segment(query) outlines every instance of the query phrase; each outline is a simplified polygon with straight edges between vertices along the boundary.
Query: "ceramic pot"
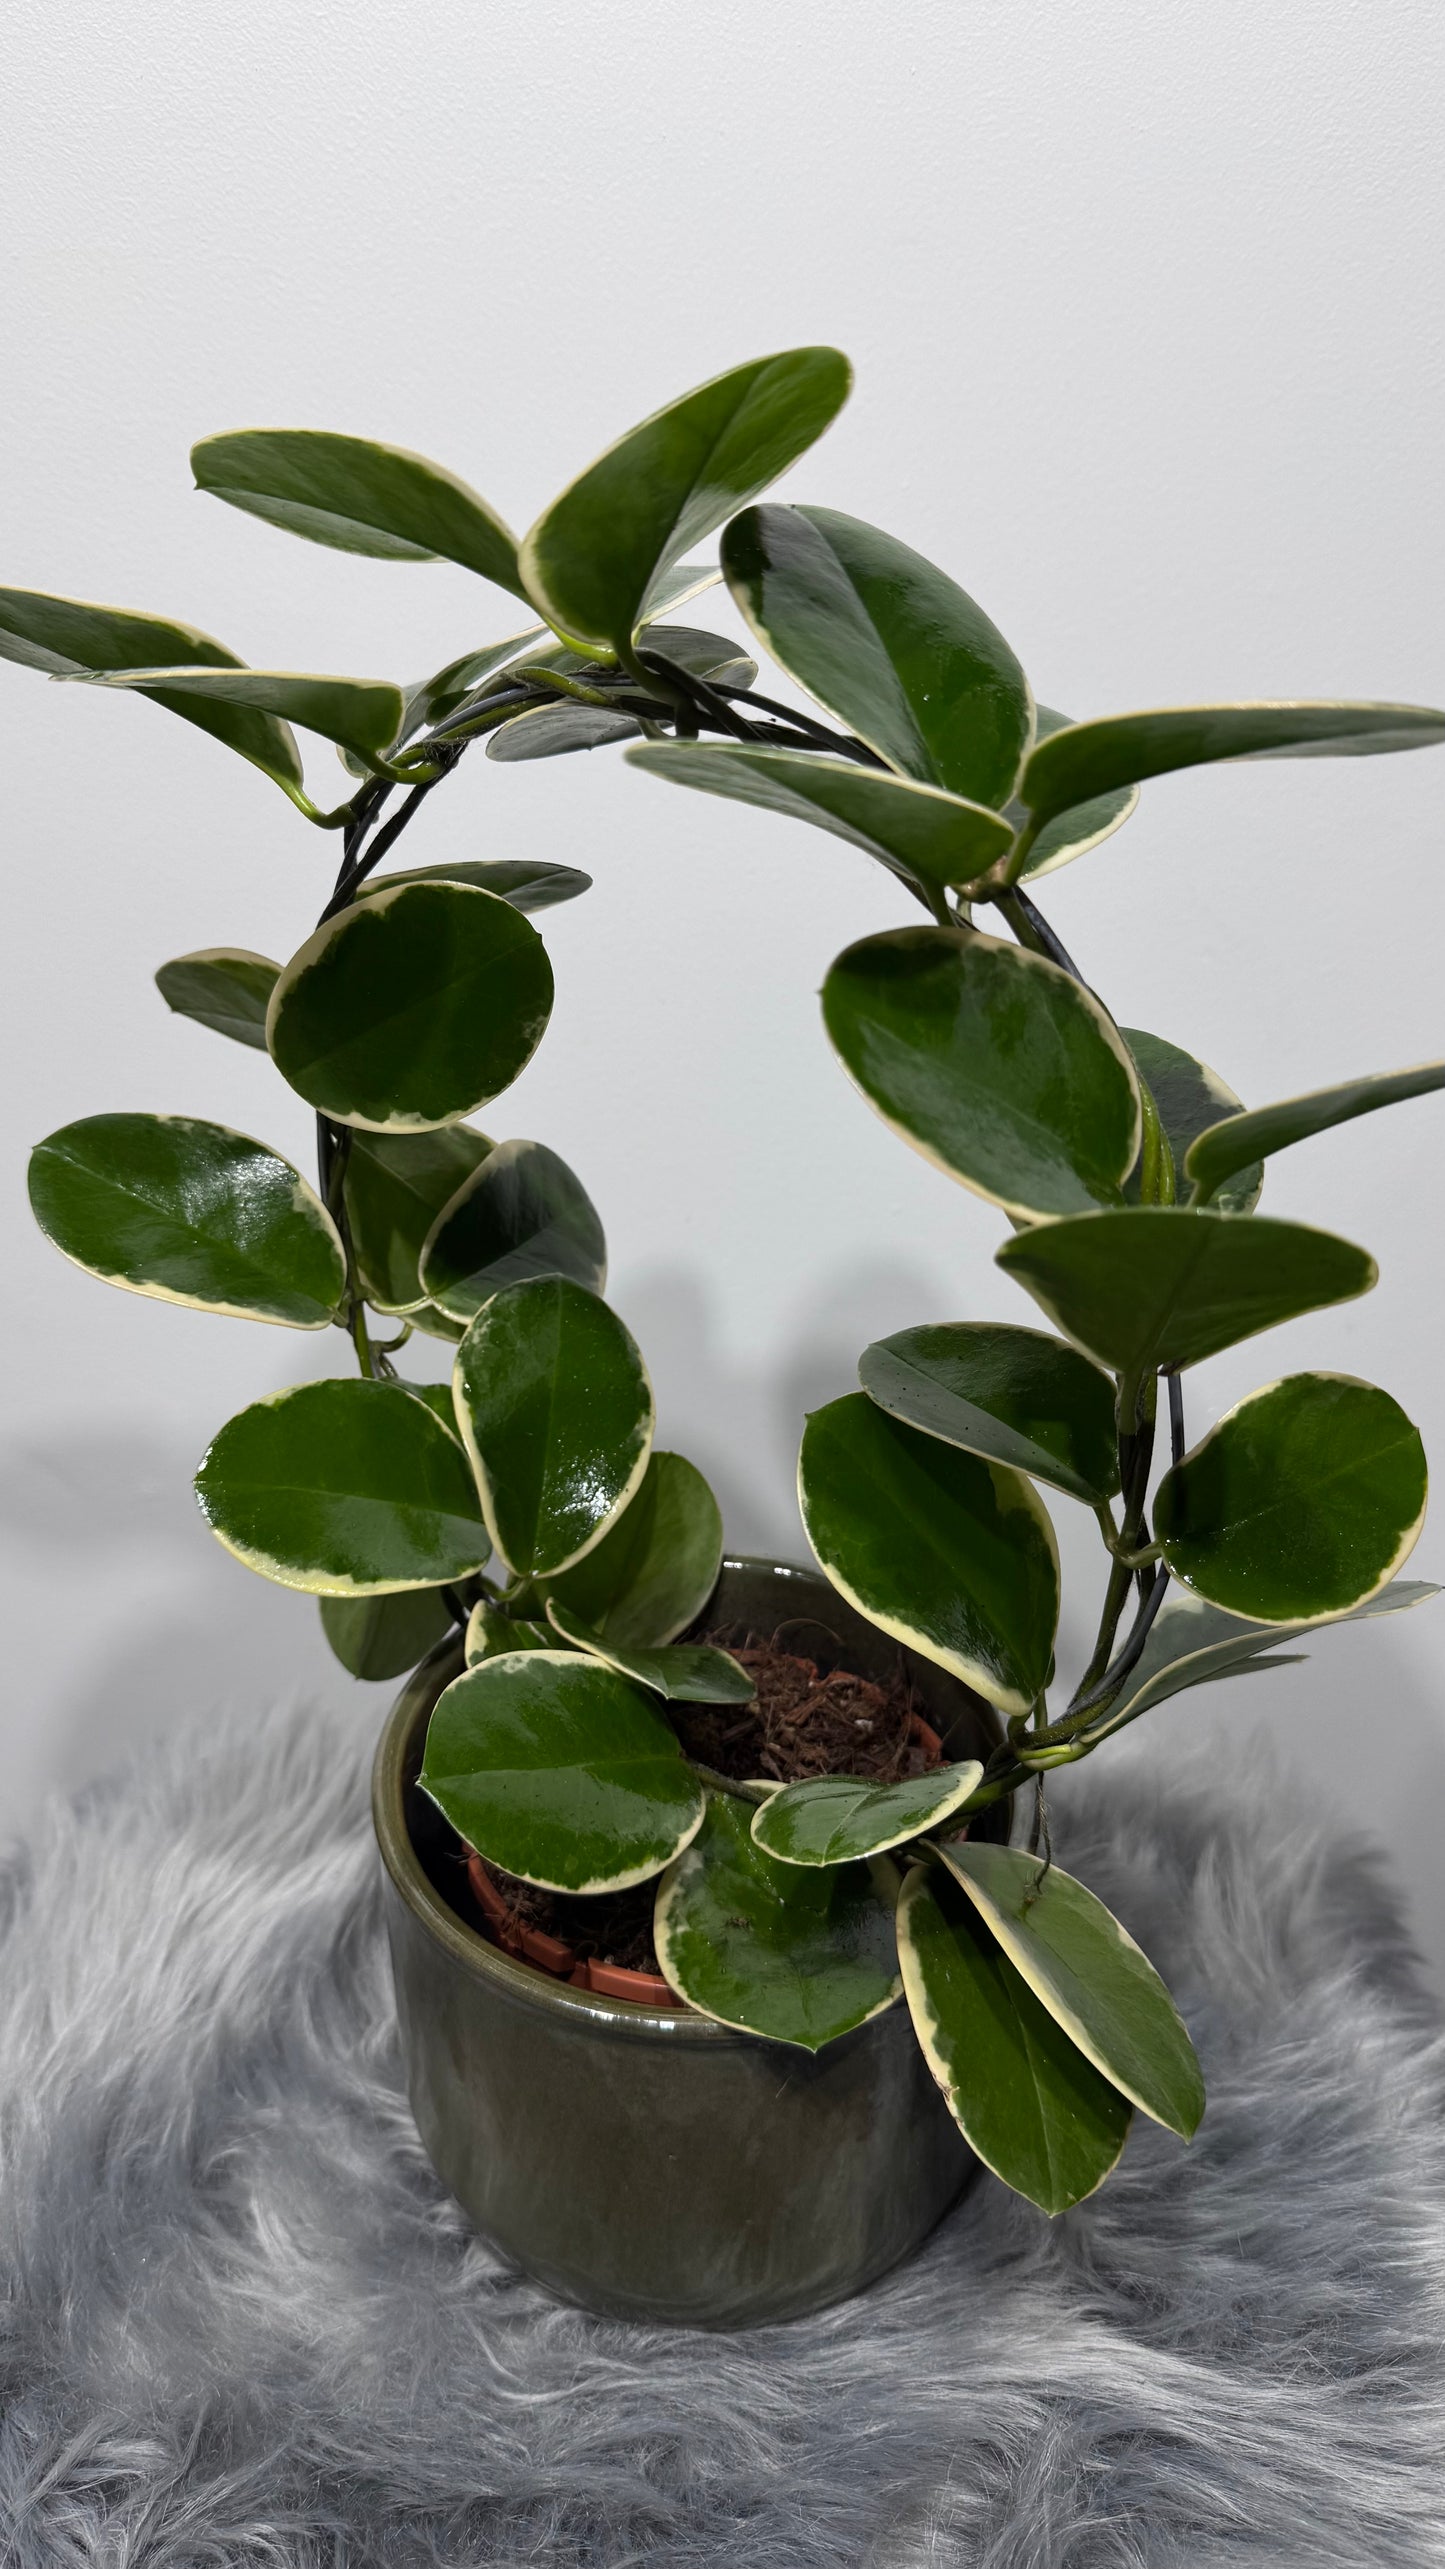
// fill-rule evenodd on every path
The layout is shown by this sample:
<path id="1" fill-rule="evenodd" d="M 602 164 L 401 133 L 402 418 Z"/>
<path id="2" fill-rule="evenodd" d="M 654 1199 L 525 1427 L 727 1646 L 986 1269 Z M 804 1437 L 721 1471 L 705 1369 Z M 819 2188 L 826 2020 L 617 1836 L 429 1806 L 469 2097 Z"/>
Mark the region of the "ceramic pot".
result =
<path id="1" fill-rule="evenodd" d="M 902 2002 L 813 2055 L 725 2028 L 687 2010 L 654 2008 L 570 1985 L 504 1953 L 467 1922 L 466 1849 L 416 1785 L 432 1706 L 462 1665 L 457 1638 L 430 1654 L 398 1698 L 379 1744 L 372 1805 L 385 1872 L 386 1911 L 411 2104 L 436 2170 L 489 2242 L 563 2298 L 610 2315 L 688 2325 L 734 2328 L 797 2317 L 856 2292 L 915 2250 L 977 2169 L 928 2072 Z M 897 1668 L 898 1646 L 856 1613 L 815 1573 L 761 1560 L 728 1560 L 699 1628 L 775 1634 L 820 1663 L 885 1678 Z M 909 1656 L 920 1705 L 951 1758 L 989 1754 L 1000 1733 L 992 1708 L 936 1666 Z M 1007 1805 L 980 1816 L 979 1834 L 1006 1835 Z"/>

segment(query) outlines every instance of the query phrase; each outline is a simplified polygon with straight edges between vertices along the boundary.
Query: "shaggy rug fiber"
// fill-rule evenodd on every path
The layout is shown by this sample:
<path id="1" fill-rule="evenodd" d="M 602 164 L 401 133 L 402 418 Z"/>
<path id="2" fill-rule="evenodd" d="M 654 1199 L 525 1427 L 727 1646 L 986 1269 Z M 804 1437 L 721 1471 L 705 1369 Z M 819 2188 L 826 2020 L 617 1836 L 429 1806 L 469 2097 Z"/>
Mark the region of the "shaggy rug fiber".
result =
<path id="1" fill-rule="evenodd" d="M 1193 2150 L 1142 2124 L 1105 2192 L 1052 2225 L 985 2178 L 912 2266 L 817 2320 L 728 2338 L 607 2323 L 555 2305 L 472 2238 L 423 2158 L 400 2086 L 359 1725 L 307 1716 L 220 1737 L 199 1730 L 51 1819 L 4 1875 L 0 1911 L 0 2556 L 8 2569 L 501 2569 L 927 2569 L 1207 2569 L 1216 2562 L 1402 2569 L 1445 2561 L 1445 2144 L 1441 2045 L 1372 1859 L 1263 1796 L 1221 1803 L 1208 1786 L 1077 1774 L 1057 1790 L 1060 1853 L 1111 1901 L 1175 1986 L 1206 2058 L 1210 2108 Z"/>

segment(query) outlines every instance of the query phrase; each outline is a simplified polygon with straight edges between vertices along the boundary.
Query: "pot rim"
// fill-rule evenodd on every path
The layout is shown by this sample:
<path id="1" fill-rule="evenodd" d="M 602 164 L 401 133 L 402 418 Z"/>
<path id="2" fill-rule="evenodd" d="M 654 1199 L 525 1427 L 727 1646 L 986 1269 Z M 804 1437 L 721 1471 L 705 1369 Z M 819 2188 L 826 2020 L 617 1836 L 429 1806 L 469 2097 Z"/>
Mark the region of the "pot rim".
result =
<path id="1" fill-rule="evenodd" d="M 600 2029 L 641 2039 L 710 2046 L 751 2046 L 765 2038 L 725 2025 L 690 2008 L 665 2009 L 637 2001 L 613 2000 L 554 1979 L 530 1964 L 511 1958 L 466 1925 L 433 1888 L 413 1847 L 405 1816 L 405 1763 L 422 1699 L 459 1657 L 460 1635 L 449 1635 L 424 1658 L 394 1703 L 378 1743 L 372 1778 L 372 1817 L 383 1862 L 396 1892 L 419 1923 L 472 1978 L 492 1983 L 519 2003 L 544 2014 L 590 2018 Z M 760 1556 L 726 1555 L 722 1570 L 764 1571 L 784 1582 L 795 1579 L 811 1589 L 822 1582 L 818 1571 Z"/>
<path id="2" fill-rule="evenodd" d="M 705 2046 L 754 2046 L 769 2039 L 722 2023 L 691 2007 L 664 2008 L 635 2000 L 618 2000 L 574 1987 L 527 1962 L 509 1956 L 466 1924 L 435 1890 L 415 1850 L 406 1821 L 406 1759 L 424 1700 L 428 1715 L 437 1695 L 461 1666 L 461 1635 L 454 1631 L 427 1654 L 402 1689 L 383 1727 L 372 1770 L 372 1818 L 384 1867 L 397 1894 L 419 1924 L 472 1979 L 487 1982 L 521 2006 L 543 2015 L 588 2018 L 602 2031 L 646 2041 Z M 819 1569 L 758 1555 L 725 1554 L 719 1572 L 764 1573 L 784 1588 L 793 1583 L 811 1595 L 828 1585 Z M 837 2039 L 844 2045 L 867 2033 L 867 2024 Z"/>

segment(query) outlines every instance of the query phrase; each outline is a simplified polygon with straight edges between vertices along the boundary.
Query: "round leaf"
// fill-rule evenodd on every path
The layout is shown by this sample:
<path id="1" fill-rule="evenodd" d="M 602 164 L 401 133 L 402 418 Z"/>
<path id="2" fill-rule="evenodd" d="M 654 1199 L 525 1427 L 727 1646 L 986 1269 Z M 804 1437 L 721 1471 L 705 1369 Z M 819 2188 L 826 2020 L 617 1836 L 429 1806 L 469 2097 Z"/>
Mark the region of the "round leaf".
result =
<path id="1" fill-rule="evenodd" d="M 121 1288 L 182 1305 L 299 1328 L 322 1328 L 332 1319 L 345 1289 L 345 1260 L 339 1236 L 319 1200 L 290 1163 L 242 1134 L 200 1119 L 110 1113 L 82 1119 L 52 1134 L 32 1152 L 29 1174 L 30 1203 L 41 1229 L 72 1263 Z"/>
<path id="2" fill-rule="evenodd" d="M 1007 1957 L 1043 2006 L 1089 2061 L 1142 2112 L 1189 2140 L 1198 2126 L 1205 2102 L 1202 2075 L 1187 2031 L 1158 1973 L 1108 1909 L 1073 1876 L 1022 1851 L 998 1845 L 957 1843 L 942 1847 L 943 1858 Z"/>
<path id="3" fill-rule="evenodd" d="M 1009 645 L 972 598 L 924 557 L 882 530 L 833 510 L 773 505 L 748 509 L 728 526 L 722 544 L 723 569 L 733 595 L 751 629 L 788 674 L 902 774 L 984 805 L 1002 806 L 1010 794 L 1032 735 L 1033 706 L 1027 678 Z"/>
<path id="4" fill-rule="evenodd" d="M 408 1325 L 418 1333 L 444 1341 L 455 1348 L 464 1333 L 463 1324 L 453 1321 L 429 1304 L 422 1304 L 406 1314 Z"/>
<path id="5" fill-rule="evenodd" d="M 969 2144 L 1000 2180 L 1051 2215 L 1066 2210 L 1098 2189 L 1119 2159 L 1131 2120 L 1131 2105 L 1067 2037 L 990 1934 L 962 1890 L 937 1869 L 916 1868 L 907 1878 L 898 1908 L 898 1942 L 905 1994 L 925 2058 Z"/>
<path id="6" fill-rule="evenodd" d="M 194 952 L 166 962 L 155 974 L 156 985 L 171 1011 L 188 1017 L 233 1040 L 264 1051 L 266 1010 L 281 967 L 252 951 L 218 948 Z"/>
<path id="7" fill-rule="evenodd" d="M 270 1004 L 266 1039 L 281 1074 L 309 1103 L 336 1120 L 372 1131 L 415 1132 L 453 1123 L 488 1102 L 514 1081 L 538 1045 L 550 1014 L 554 989 L 550 964 L 538 933 L 510 903 L 476 887 L 424 882 L 406 884 L 346 909 L 317 929 L 283 970 Z"/>
<path id="8" fill-rule="evenodd" d="M 1445 1088 L 1445 1062 L 1433 1062 L 1392 1074 L 1379 1074 L 1278 1102 L 1206 1128 L 1193 1139 L 1185 1163 L 1186 1173 L 1194 1182 L 1199 1200 L 1210 1199 L 1227 1210 L 1222 1189 L 1225 1179 L 1238 1186 L 1243 1153 L 1261 1158 L 1382 1107 Z"/>
<path id="9" fill-rule="evenodd" d="M 936 887 L 966 887 L 987 871 L 1007 849 L 1011 833 L 997 814 L 938 790 L 845 760 L 799 751 L 681 742 L 656 742 L 628 752 L 630 763 L 673 782 L 814 824 L 860 848 L 895 872 Z"/>
<path id="10" fill-rule="evenodd" d="M 253 429 L 211 436 L 192 447 L 191 462 L 197 487 L 267 522 L 336 549 L 390 560 L 451 560 L 521 595 L 515 539 L 489 505 L 449 471 L 410 451 L 359 438 L 309 430 Z"/>
<path id="11" fill-rule="evenodd" d="M 1187 1154 L 1196 1137 L 1225 1118 L 1237 1120 L 1244 1111 L 1240 1100 L 1215 1071 L 1172 1043 L 1139 1029 L 1120 1029 L 1152 1094 L 1173 1155 L 1177 1174 L 1182 1178 Z M 1264 1173 L 1261 1161 L 1235 1161 L 1233 1181 L 1215 1196 L 1215 1209 L 1221 1212 L 1252 1213 L 1262 1190 Z M 1135 1170 L 1124 1187 L 1127 1199 L 1139 1201 L 1139 1171 Z"/>
<path id="12" fill-rule="evenodd" d="M 1389 1394 L 1354 1378 L 1307 1372 L 1278 1381 L 1239 1402 L 1161 1482 L 1154 1509 L 1155 1531 L 1172 1574 L 1216 1605 L 1269 1624 L 1338 1614 L 1358 1606 L 1384 1588 L 1414 1547 L 1424 1520 L 1428 1476 L 1419 1432 Z"/>
<path id="13" fill-rule="evenodd" d="M 513 1875 L 553 1890 L 591 1895 L 622 1890 L 660 1873 L 701 1827 L 705 1800 L 669 1726 L 645 1693 L 597 1662 L 569 1652 L 523 1650 L 470 1667 L 444 1691 L 432 1716 L 419 1783 L 470 1847 Z"/>
<path id="14" fill-rule="evenodd" d="M 806 1534 L 829 1580 L 858 1610 L 905 1645 L 949 1670 L 1009 1715 L 1027 1711 L 1049 1680 L 1059 1605 L 1058 1555 L 1049 1518 L 1035 1490 L 1022 1474 L 936 1441 L 887 1416 L 863 1395 L 852 1393 L 809 1415 L 801 1447 L 798 1485 Z"/>
<path id="15" fill-rule="evenodd" d="M 815 347 L 794 350 L 734 367 L 651 416 L 605 451 L 540 517 L 522 547 L 521 571 L 528 594 L 551 625 L 596 647 L 625 651 L 656 598 L 660 579 L 679 558 L 788 467 L 821 433 L 844 402 L 852 381 L 848 361 L 836 350 Z"/>
<path id="16" fill-rule="evenodd" d="M 775 1863 L 749 1835 L 749 1806 L 730 1795 L 710 1796 L 704 1826 L 661 1883 L 654 1912 L 654 1944 L 662 1974 L 681 1998 L 719 2022 L 812 2052 L 892 2005 L 899 1993 L 892 1900 L 886 1875 L 861 1864 L 814 1872 Z"/>
<path id="17" fill-rule="evenodd" d="M 1044 1333 L 991 1323 L 929 1325 L 903 1331 L 866 1349 L 858 1365 L 863 1390 L 882 1410 L 931 1436 L 1028 1473 L 1095 1507 L 1109 1500 L 1119 1489 L 1114 1382 L 1073 1348 Z"/>
<path id="18" fill-rule="evenodd" d="M 450 1386 L 446 1383 L 426 1383 L 408 1380 L 399 1380 L 399 1387 L 411 1397 L 424 1405 L 460 1446 L 462 1442 Z"/>
<path id="19" fill-rule="evenodd" d="M 982 1779 L 983 1766 L 976 1760 L 941 1766 L 931 1773 L 883 1785 L 838 1775 L 788 1785 L 754 1811 L 750 1829 L 755 1843 L 774 1858 L 796 1866 L 833 1866 L 888 1851 L 938 1825 L 962 1807 Z"/>
<path id="20" fill-rule="evenodd" d="M 1283 701 L 1174 707 L 1102 718 L 1072 725 L 1037 743 L 1025 763 L 1019 796 L 1037 819 L 1046 819 L 1094 796 L 1184 768 L 1231 759 L 1285 755 L 1364 754 L 1428 746 L 1445 739 L 1445 710 L 1387 703 Z"/>
<path id="21" fill-rule="evenodd" d="M 606 1278 L 606 1246 L 600 1218 L 581 1184 L 559 1156 L 540 1143 L 515 1139 L 499 1144 L 469 1176 L 436 1217 L 423 1248 L 420 1273 L 426 1296 L 449 1315 L 467 1321 L 503 1286 L 539 1276 L 563 1275 L 599 1294 Z"/>
<path id="22" fill-rule="evenodd" d="M 532 860 L 482 860 L 474 861 L 450 861 L 368 879 L 357 892 L 358 901 L 412 882 L 460 884 L 480 888 L 504 899 L 521 912 L 534 912 L 575 898 L 591 887 L 592 878 L 578 869 Z"/>
<path id="23" fill-rule="evenodd" d="M 638 737 L 641 727 L 633 715 L 560 697 L 555 702 L 520 713 L 493 732 L 487 744 L 486 757 L 500 763 L 521 763 L 595 749 Z"/>
<path id="24" fill-rule="evenodd" d="M 202 1511 L 221 1543 L 249 1567 L 285 1586 L 341 1597 L 438 1586 L 471 1576 L 486 1561 L 489 1547 L 467 1461 L 458 1443 L 426 1406 L 397 1384 L 359 1380 L 316 1381 L 272 1396 L 237 1414 L 222 1428 L 204 1456 L 195 1484 Z"/>
<path id="25" fill-rule="evenodd" d="M 1135 1073 L 1123 1042 L 1098 1002 L 1058 968 L 1011 944 L 968 931 L 919 926 L 868 938 L 847 949 L 833 964 L 823 986 L 823 1011 L 828 1034 L 850 1076 L 887 1123 L 934 1164 L 1021 1220 L 1032 1221 L 1115 1201 L 1140 1144 L 1140 1111 Z"/>
<path id="26" fill-rule="evenodd" d="M 356 1678 L 376 1682 L 406 1673 L 453 1628 L 453 1617 L 440 1591 L 420 1589 L 392 1595 L 355 1597 L 323 1596 L 319 1601 L 320 1617 L 327 1639 L 336 1657 Z"/>
<path id="27" fill-rule="evenodd" d="M 669 1644 L 696 1620 L 714 1589 L 722 1561 L 723 1525 L 717 1501 L 705 1478 L 685 1457 L 668 1451 L 653 1451 L 636 1494 L 601 1539 L 575 1566 L 550 1583 L 552 1595 L 593 1632 L 602 1646 L 630 1650 Z"/>
<path id="28" fill-rule="evenodd" d="M 1070 808 L 1043 827 L 1028 852 L 1017 879 L 1024 882 L 1057 870 L 1111 836 L 1138 807 L 1139 787 L 1128 786 Z M 1070 718 L 1039 704 L 1035 710 L 1035 737 L 1040 741 L 1057 731 L 1073 727 Z M 1020 830 L 1029 818 L 1024 805 L 1015 798 L 1005 808 L 1005 816 L 1013 827 Z"/>
<path id="29" fill-rule="evenodd" d="M 668 1700 L 732 1704 L 751 1702 L 756 1690 L 746 1672 L 726 1651 L 706 1644 L 686 1644 L 634 1649 L 608 1642 L 553 1597 L 548 1599 L 548 1620 L 563 1639 Z"/>
<path id="30" fill-rule="evenodd" d="M 1344 1239 L 1297 1224 L 1172 1207 L 1141 1207 L 1089 1214 L 1018 1235 L 996 1252 L 996 1262 L 1025 1287 L 1059 1328 L 1095 1357 L 1122 1374 L 1189 1367 L 1264 1329 L 1370 1290 L 1378 1276 L 1373 1258 Z"/>
<path id="31" fill-rule="evenodd" d="M 0 656 L 59 677 L 191 663 L 212 667 L 241 667 L 235 655 L 211 636 L 190 625 L 89 602 L 8 587 L 0 588 Z M 300 791 L 303 769 L 296 742 L 285 722 L 253 709 L 183 695 L 146 684 L 141 692 L 244 756 L 292 795 Z"/>
<path id="32" fill-rule="evenodd" d="M 546 1277 L 503 1287 L 473 1319 L 458 1350 L 454 1378 L 456 1407 L 477 1473 L 491 1539 L 516 1573 L 550 1576 L 586 1554 L 626 1505 L 645 1475 L 653 1428 L 652 1390 L 634 1340 L 604 1302 L 568 1278 Z"/>
<path id="33" fill-rule="evenodd" d="M 749 688 L 758 677 L 758 664 L 732 639 L 701 629 L 649 620 L 637 636 L 637 648 L 646 666 L 648 654 L 660 656 L 673 666 L 720 687 Z M 619 672 L 615 682 L 633 692 L 634 682 L 628 672 Z M 609 672 L 601 679 L 604 685 L 614 683 Z M 590 674 L 595 682 L 599 674 L 594 664 Z M 655 618 L 658 609 L 654 600 L 651 611 Z"/>
<path id="34" fill-rule="evenodd" d="M 494 1148 L 488 1138 L 467 1125 L 453 1124 L 430 1132 L 393 1134 L 354 1130 L 346 1164 L 344 1194 L 358 1276 L 367 1300 L 379 1313 L 413 1315 L 427 1300 L 418 1269 L 422 1248 L 439 1213 Z"/>
<path id="35" fill-rule="evenodd" d="M 389 682 L 296 672 L 232 667 L 161 667 L 135 672 L 86 673 L 93 684 L 160 694 L 170 703 L 193 699 L 271 716 L 299 725 L 331 740 L 369 766 L 384 758 L 401 722 L 401 691 Z"/>

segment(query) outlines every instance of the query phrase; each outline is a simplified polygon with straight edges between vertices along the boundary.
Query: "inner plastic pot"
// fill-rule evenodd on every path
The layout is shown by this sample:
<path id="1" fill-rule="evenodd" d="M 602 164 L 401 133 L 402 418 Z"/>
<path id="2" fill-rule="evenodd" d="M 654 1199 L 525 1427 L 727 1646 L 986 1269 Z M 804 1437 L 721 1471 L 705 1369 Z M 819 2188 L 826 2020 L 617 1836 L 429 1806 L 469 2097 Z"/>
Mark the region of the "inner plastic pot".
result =
<path id="1" fill-rule="evenodd" d="M 459 1638 L 431 1653 L 399 1696 L 379 1745 L 372 1804 L 385 1871 L 386 1911 L 411 2105 L 432 2163 L 482 2233 L 505 2255 L 566 2299 L 617 2317 L 730 2328 L 801 2316 L 859 2290 L 919 2246 L 977 2168 L 926 2067 L 902 2001 L 816 2054 L 754 2038 L 687 2011 L 657 2009 L 571 1987 L 505 1955 L 466 1921 L 465 1850 L 417 1784 L 431 1707 L 462 1665 Z M 774 1634 L 818 1662 L 885 1679 L 897 1669 L 900 1647 L 855 1612 L 815 1573 L 763 1560 L 729 1559 L 697 1628 Z M 935 1665 L 904 1653 L 924 1718 L 941 1734 L 946 1757 L 987 1756 L 1001 1735 L 991 1707 Z M 979 1816 L 977 1835 L 1006 1836 L 1007 1805 Z"/>

